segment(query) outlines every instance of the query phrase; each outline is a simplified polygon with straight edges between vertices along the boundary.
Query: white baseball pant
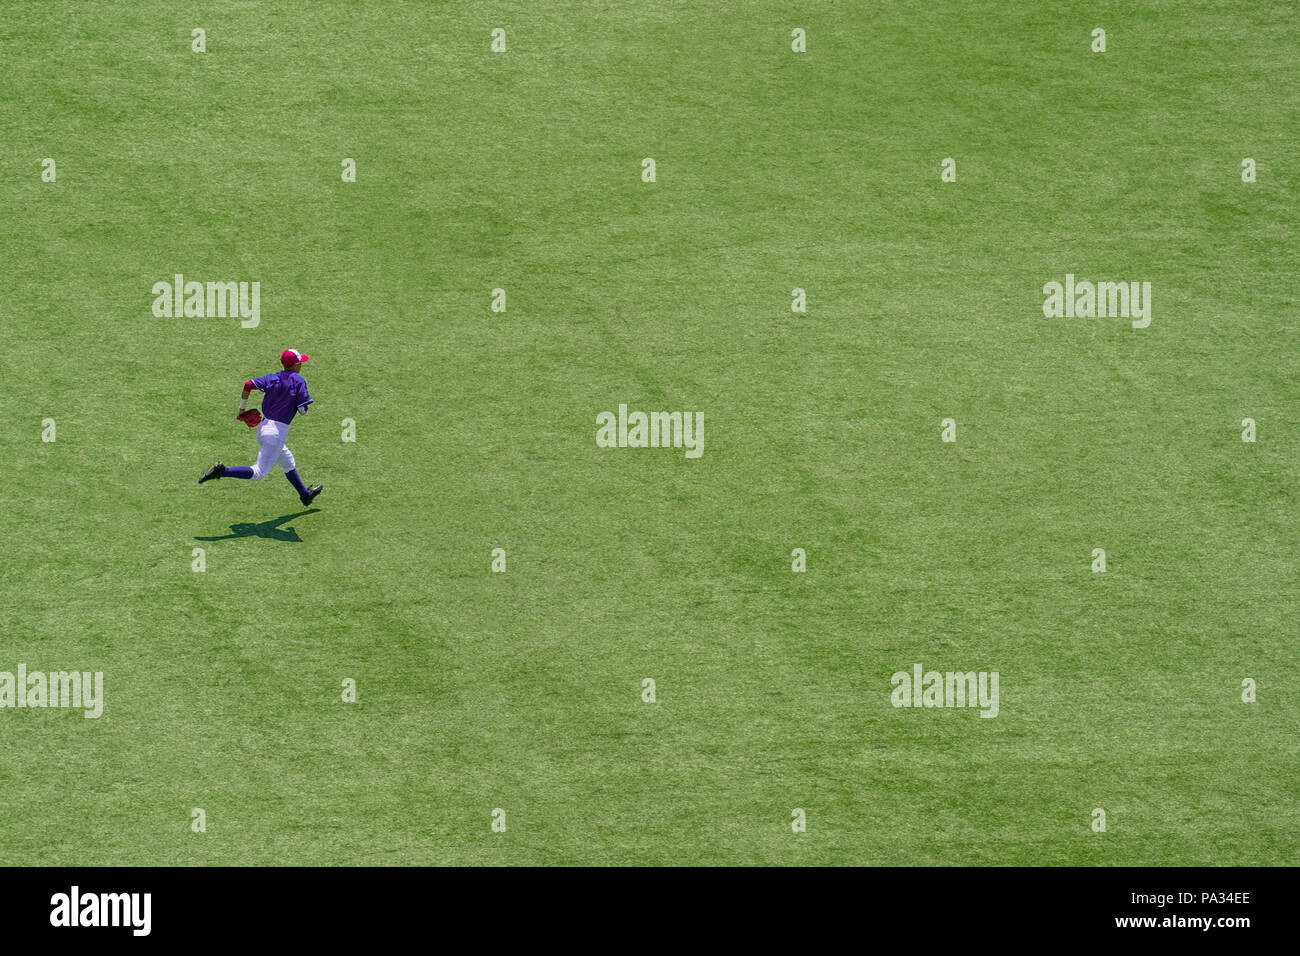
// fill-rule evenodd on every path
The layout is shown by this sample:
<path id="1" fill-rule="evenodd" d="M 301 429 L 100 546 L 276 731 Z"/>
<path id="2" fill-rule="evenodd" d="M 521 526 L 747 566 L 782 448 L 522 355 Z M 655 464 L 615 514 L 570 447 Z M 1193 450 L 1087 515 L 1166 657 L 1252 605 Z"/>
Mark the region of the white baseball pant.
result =
<path id="1" fill-rule="evenodd" d="M 260 447 L 257 459 L 252 468 L 252 480 L 257 481 L 266 476 L 277 463 L 285 473 L 296 469 L 294 456 L 286 445 L 289 429 L 288 424 L 264 418 L 257 428 L 257 437 Z"/>

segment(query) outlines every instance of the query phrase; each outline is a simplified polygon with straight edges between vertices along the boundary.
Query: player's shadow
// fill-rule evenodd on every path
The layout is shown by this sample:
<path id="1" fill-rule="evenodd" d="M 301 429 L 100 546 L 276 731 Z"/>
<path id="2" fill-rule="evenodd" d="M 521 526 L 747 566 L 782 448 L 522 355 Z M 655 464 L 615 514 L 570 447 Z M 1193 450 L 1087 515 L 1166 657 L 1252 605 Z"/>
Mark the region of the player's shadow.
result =
<path id="1" fill-rule="evenodd" d="M 300 542 L 303 540 L 292 527 L 278 527 L 286 522 L 298 517 L 318 513 L 321 509 L 312 508 L 308 510 L 286 515 L 270 520 L 258 523 L 243 522 L 230 525 L 232 534 L 214 537 L 195 536 L 195 540 L 206 541 L 216 541 L 252 537 L 256 537 L 280 541 Z"/>

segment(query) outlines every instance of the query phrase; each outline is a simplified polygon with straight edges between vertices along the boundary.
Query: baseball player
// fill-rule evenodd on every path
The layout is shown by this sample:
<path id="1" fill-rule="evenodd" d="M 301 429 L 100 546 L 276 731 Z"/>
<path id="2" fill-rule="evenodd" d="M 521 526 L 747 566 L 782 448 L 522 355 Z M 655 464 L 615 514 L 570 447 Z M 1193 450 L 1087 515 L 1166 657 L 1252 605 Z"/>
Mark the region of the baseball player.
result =
<path id="1" fill-rule="evenodd" d="M 303 505 L 309 505 L 324 488 L 320 483 L 308 489 L 299 477 L 293 455 L 286 445 L 290 424 L 296 414 L 306 414 L 313 401 L 299 370 L 310 357 L 292 349 L 285 349 L 280 358 L 284 370 L 244 382 L 237 418 L 250 427 L 256 427 L 260 450 L 254 466 L 228 467 L 219 462 L 197 479 L 199 484 L 224 477 L 260 480 L 278 463 L 298 494 Z M 247 409 L 248 396 L 254 388 L 264 393 L 260 412 L 256 409 Z"/>

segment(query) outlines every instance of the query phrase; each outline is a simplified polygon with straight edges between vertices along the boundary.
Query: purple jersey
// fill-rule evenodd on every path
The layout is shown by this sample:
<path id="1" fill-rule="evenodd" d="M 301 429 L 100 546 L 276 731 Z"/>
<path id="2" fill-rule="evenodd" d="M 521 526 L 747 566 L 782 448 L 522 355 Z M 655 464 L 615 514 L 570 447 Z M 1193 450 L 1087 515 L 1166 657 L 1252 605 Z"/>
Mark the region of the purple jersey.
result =
<path id="1" fill-rule="evenodd" d="M 261 411 L 264 417 L 289 425 L 296 413 L 304 413 L 313 400 L 309 395 L 305 380 L 297 373 L 286 369 L 251 380 L 252 387 L 265 393 L 261 406 Z"/>

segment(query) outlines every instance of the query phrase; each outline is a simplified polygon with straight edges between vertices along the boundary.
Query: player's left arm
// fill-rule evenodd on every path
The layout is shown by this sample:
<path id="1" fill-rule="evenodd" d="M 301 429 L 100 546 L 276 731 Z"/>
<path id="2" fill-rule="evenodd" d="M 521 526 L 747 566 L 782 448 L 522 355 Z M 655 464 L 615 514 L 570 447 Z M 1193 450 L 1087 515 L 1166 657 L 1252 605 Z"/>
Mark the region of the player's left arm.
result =
<path id="1" fill-rule="evenodd" d="M 253 390 L 263 390 L 256 380 L 248 380 L 244 383 L 237 417 L 246 410 L 247 400 Z"/>
<path id="2" fill-rule="evenodd" d="M 307 389 L 305 382 L 303 382 L 301 393 L 302 402 L 296 406 L 297 414 L 306 415 L 310 406 L 314 401 L 311 397 Z"/>

